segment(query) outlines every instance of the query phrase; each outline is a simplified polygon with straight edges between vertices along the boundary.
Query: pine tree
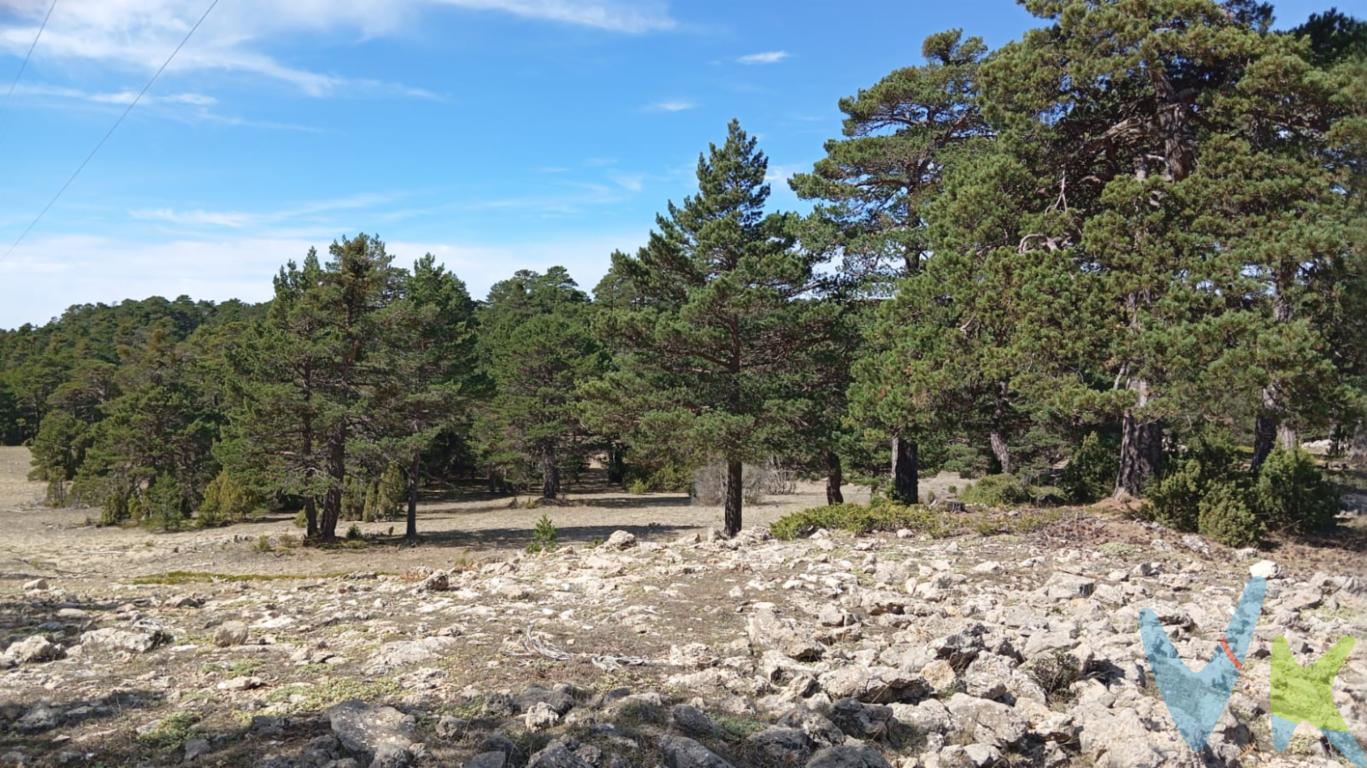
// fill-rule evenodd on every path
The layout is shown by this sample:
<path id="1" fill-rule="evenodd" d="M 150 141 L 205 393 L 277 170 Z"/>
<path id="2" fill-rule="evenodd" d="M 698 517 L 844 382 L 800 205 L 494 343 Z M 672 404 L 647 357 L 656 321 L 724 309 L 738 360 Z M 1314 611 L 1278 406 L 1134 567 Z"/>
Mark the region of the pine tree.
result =
<path id="1" fill-rule="evenodd" d="M 727 463 L 725 530 L 732 536 L 741 529 L 743 461 L 764 459 L 792 433 L 794 418 L 792 357 L 807 335 L 802 297 L 812 285 L 813 257 L 795 248 L 786 217 L 765 214 L 767 159 L 734 120 L 722 147 L 714 145 L 697 162 L 698 193 L 657 218 L 657 229 L 636 256 L 616 256 L 612 270 L 635 298 L 629 305 L 606 313 L 602 328 L 621 353 L 605 389 L 622 394 L 621 404 L 637 417 L 636 442 L 645 445 L 670 442 L 686 446 L 699 456 L 714 455 Z"/>
<path id="2" fill-rule="evenodd" d="M 845 272 L 868 293 L 884 296 L 898 280 L 917 276 L 931 251 L 924 209 L 939 189 L 946 152 L 988 131 L 975 100 L 977 70 L 987 50 L 980 38 L 964 38 L 959 29 L 928 36 L 921 50 L 927 64 L 897 70 L 857 96 L 840 100 L 840 108 L 845 114 L 844 139 L 827 142 L 827 156 L 817 163 L 812 174 L 795 175 L 791 185 L 801 198 L 821 201 L 801 229 L 803 246 L 817 253 L 841 253 Z M 903 424 L 879 404 L 869 403 L 869 409 L 882 412 L 879 421 L 890 437 L 892 496 L 913 504 L 918 496 L 919 456 L 915 426 L 924 422 L 909 416 Z M 856 387 L 878 398 L 880 387 Z"/>
<path id="3" fill-rule="evenodd" d="M 303 499 L 309 539 L 335 540 L 349 468 L 347 451 L 366 447 L 383 437 L 384 416 L 370 411 L 375 389 L 385 384 L 382 313 L 398 294 L 398 276 L 381 241 L 365 234 L 332 243 L 329 262 L 322 266 L 312 250 L 301 268 L 291 262 L 276 278 L 276 294 L 268 318 L 235 356 L 244 380 L 236 393 L 238 405 L 231 430 L 233 447 L 227 451 L 246 473 L 276 477 L 277 490 Z"/>
<path id="4" fill-rule="evenodd" d="M 480 316 L 481 356 L 495 392 L 477 418 L 476 433 L 487 462 L 506 478 L 517 482 L 539 473 L 542 497 L 551 501 L 561 494 L 563 469 L 576 464 L 586 431 L 580 422 L 576 391 L 579 383 L 599 375 L 605 362 L 602 348 L 589 327 L 589 301 L 562 267 L 553 267 L 544 274 L 523 270 L 494 286 Z"/>
<path id="5" fill-rule="evenodd" d="M 382 427 L 382 452 L 404 466 L 406 509 L 406 539 L 417 538 L 416 509 L 425 456 L 444 435 L 469 429 L 471 399 L 476 393 L 477 365 L 474 318 L 475 307 L 463 283 L 427 253 L 402 280 L 399 299 L 388 308 L 378 322 L 386 338 L 377 355 L 380 363 L 369 410 L 388 423 Z"/>

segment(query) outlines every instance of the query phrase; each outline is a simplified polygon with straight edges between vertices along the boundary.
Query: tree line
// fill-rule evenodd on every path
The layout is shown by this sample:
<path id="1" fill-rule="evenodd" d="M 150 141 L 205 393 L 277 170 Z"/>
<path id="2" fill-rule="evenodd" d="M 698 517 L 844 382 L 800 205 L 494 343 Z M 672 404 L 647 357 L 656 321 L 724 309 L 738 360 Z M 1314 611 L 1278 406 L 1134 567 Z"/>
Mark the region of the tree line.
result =
<path id="1" fill-rule="evenodd" d="M 618 254 L 590 297 L 563 268 L 517 272 L 479 301 L 430 255 L 401 267 L 373 235 L 348 237 L 281 269 L 265 305 L 160 300 L 74 307 L 51 324 L 0 333 L 0 439 L 32 445 L 36 477 L 49 482 L 51 501 L 99 504 L 107 520 L 226 521 L 259 504 L 300 509 L 309 539 L 335 539 L 339 521 L 359 515 L 405 516 L 412 537 L 422 485 L 478 476 L 496 491 L 533 487 L 550 500 L 597 455 L 613 480 L 641 490 L 684 488 L 694 468 L 717 461 L 725 472 L 724 528 L 740 530 L 746 466 L 773 459 L 826 482 L 835 503 L 847 478 L 869 483 L 889 499 L 916 504 L 921 474 L 944 468 L 1057 483 L 1071 502 L 1114 494 L 1172 499 L 1173 478 L 1217 442 L 1249 446 L 1238 471 L 1256 479 L 1275 452 L 1293 454 L 1305 435 L 1362 443 L 1367 386 L 1367 270 L 1362 186 L 1367 129 L 1367 24 L 1331 10 L 1286 33 L 1271 32 L 1271 6 L 1240 0 L 1023 0 L 1042 25 L 996 50 L 956 29 L 926 38 L 923 59 L 840 101 L 844 127 L 812 169 L 789 182 L 812 209 L 805 215 L 768 210 L 767 158 L 737 121 L 698 158 L 696 192 L 661 213 L 645 247 Z"/>

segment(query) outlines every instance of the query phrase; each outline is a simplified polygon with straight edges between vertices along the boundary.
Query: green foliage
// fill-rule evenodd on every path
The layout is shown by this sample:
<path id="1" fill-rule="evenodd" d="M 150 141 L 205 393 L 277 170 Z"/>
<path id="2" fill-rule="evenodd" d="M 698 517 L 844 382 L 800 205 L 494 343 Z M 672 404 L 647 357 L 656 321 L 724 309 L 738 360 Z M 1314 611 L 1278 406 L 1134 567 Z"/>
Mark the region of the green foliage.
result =
<path id="1" fill-rule="evenodd" d="M 145 525 L 164 531 L 177 531 L 186 525 L 190 512 L 186 491 L 174 477 L 169 475 L 161 475 L 156 478 L 143 496 L 144 510 L 140 518 Z"/>
<path id="2" fill-rule="evenodd" d="M 403 516 L 407 502 L 407 481 L 402 470 L 397 464 L 391 463 L 385 469 L 380 478 L 367 486 L 361 518 L 367 521 L 392 520 Z"/>
<path id="3" fill-rule="evenodd" d="M 487 464 L 511 483 L 520 484 L 539 476 L 543 498 L 560 496 L 561 474 L 581 463 L 586 432 L 579 419 L 577 387 L 602 371 L 605 360 L 602 348 L 589 327 L 589 300 L 562 267 L 555 267 L 542 274 L 525 270 L 494 286 L 481 316 L 480 350 L 485 369 L 494 386 L 493 396 L 481 409 L 475 422 L 476 445 Z"/>
<path id="4" fill-rule="evenodd" d="M 532 539 L 526 548 L 529 553 L 547 552 L 555 549 L 557 545 L 558 532 L 553 522 L 548 515 L 543 514 L 537 522 L 532 534 Z"/>
<path id="5" fill-rule="evenodd" d="M 1303 451 L 1279 449 L 1272 452 L 1262 466 L 1254 490 L 1254 497 L 1259 516 L 1270 529 L 1301 533 L 1321 532 L 1333 528 L 1339 509 L 1339 496 L 1333 485 L 1327 481 L 1311 456 Z"/>
<path id="6" fill-rule="evenodd" d="M 349 541 L 357 541 L 364 538 L 363 533 L 358 524 L 352 523 L 348 528 L 345 535 L 345 539 Z"/>
<path id="7" fill-rule="evenodd" d="M 171 750 L 180 749 L 193 733 L 193 728 L 203 718 L 200 714 L 186 710 L 181 710 L 161 719 L 152 728 L 138 735 L 138 741 L 144 745 L 156 749 Z"/>
<path id="8" fill-rule="evenodd" d="M 888 502 L 864 505 L 848 503 L 823 506 L 784 516 L 770 525 L 770 532 L 776 539 L 787 540 L 808 536 L 820 529 L 844 531 L 858 535 L 879 531 L 892 531 L 908 529 L 935 535 L 946 533 L 949 526 L 940 515 L 924 507 L 910 507 Z"/>
<path id="9" fill-rule="evenodd" d="M 1003 507 L 1030 503 L 1033 499 L 1031 488 L 1023 481 L 1012 475 L 987 475 L 962 491 L 961 499 L 967 503 L 992 507 Z"/>
<path id="10" fill-rule="evenodd" d="M 1263 522 L 1249 504 L 1247 491 L 1236 482 L 1221 481 L 1209 486 L 1199 503 L 1198 528 L 1201 534 L 1231 547 L 1244 547 L 1256 545 L 1264 534 Z"/>
<path id="11" fill-rule="evenodd" d="M 676 462 L 667 462 L 657 466 L 641 465 L 633 463 L 627 465 L 625 481 L 629 492 L 635 494 L 668 492 L 685 493 L 691 490 L 695 474 L 685 466 Z"/>
<path id="12" fill-rule="evenodd" d="M 752 138 L 733 120 L 722 146 L 712 145 L 697 163 L 698 194 L 668 207 L 646 245 L 634 256 L 616 253 L 606 282 L 634 300 L 614 305 L 600 316 L 599 326 L 614 351 L 617 370 L 585 390 L 598 427 L 606 429 L 609 421 L 625 425 L 629 444 L 641 454 L 685 455 L 695 467 L 703 457 L 716 456 L 731 464 L 767 456 L 771 450 L 791 441 L 796 414 L 802 409 L 803 389 L 791 377 L 795 353 L 809 337 L 812 303 L 799 300 L 812 288 L 815 256 L 795 247 L 788 218 L 766 214 L 768 161 Z M 730 534 L 740 529 L 742 500 L 733 496 L 727 500 L 726 528 Z"/>
<path id="13" fill-rule="evenodd" d="M 1216 486 L 1239 481 L 1240 469 L 1234 448 L 1216 439 L 1204 438 L 1194 441 L 1174 462 L 1167 473 L 1148 487 L 1147 514 L 1160 523 L 1180 531 L 1194 532 L 1199 529 L 1200 503 Z"/>
<path id="14" fill-rule="evenodd" d="M 209 484 L 205 489 L 203 498 L 197 513 L 197 523 L 202 527 L 215 527 L 245 520 L 259 504 L 251 491 L 226 471 L 221 471 Z"/>
<path id="15" fill-rule="evenodd" d="M 1090 504 L 1110 495 L 1114 487 L 1118 468 L 1118 446 L 1101 438 L 1096 431 L 1087 434 L 1070 456 L 1060 478 L 1060 485 L 1069 500 L 1081 504 Z"/>

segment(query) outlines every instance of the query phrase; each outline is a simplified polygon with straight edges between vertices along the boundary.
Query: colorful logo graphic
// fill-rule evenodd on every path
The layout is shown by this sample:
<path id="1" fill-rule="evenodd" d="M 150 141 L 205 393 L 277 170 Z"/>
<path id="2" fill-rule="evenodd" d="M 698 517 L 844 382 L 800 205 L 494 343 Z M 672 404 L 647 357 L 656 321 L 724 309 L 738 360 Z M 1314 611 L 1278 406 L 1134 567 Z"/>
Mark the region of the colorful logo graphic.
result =
<path id="1" fill-rule="evenodd" d="M 1266 578 L 1256 572 L 1245 588 L 1237 607 L 1209 662 L 1198 672 L 1192 672 L 1181 659 L 1154 612 L 1146 608 L 1140 612 L 1140 633 L 1154 678 L 1176 726 L 1187 744 L 1195 751 L 1203 750 L 1225 707 L 1241 672 L 1266 593 Z M 1332 683 L 1356 643 L 1352 637 L 1342 639 L 1320 659 L 1302 668 L 1293 658 L 1285 637 L 1278 637 L 1272 646 L 1270 708 L 1274 749 L 1280 752 L 1287 748 L 1297 724 L 1306 723 L 1319 729 L 1327 741 L 1356 767 L 1367 768 L 1367 756 L 1349 733 L 1348 727 L 1333 702 Z"/>
<path id="2" fill-rule="evenodd" d="M 1280 752 L 1287 748 L 1297 724 L 1303 722 L 1318 728 L 1328 742 L 1353 764 L 1361 768 L 1367 765 L 1367 757 L 1348 731 L 1348 727 L 1332 700 L 1332 683 L 1356 643 L 1352 637 L 1342 638 L 1322 657 L 1305 668 L 1297 664 L 1284 636 L 1274 640 L 1271 657 L 1271 691 L 1270 712 L 1274 747 Z"/>
<path id="3" fill-rule="evenodd" d="M 1242 663 L 1259 617 L 1266 590 L 1266 579 L 1254 578 L 1246 586 L 1237 608 L 1209 663 L 1197 674 L 1189 670 L 1166 634 L 1157 615 L 1150 609 L 1142 609 L 1140 616 L 1141 636 L 1155 681 L 1183 738 L 1193 750 L 1200 751 L 1205 747 L 1209 736 L 1225 707 L 1243 667 Z"/>

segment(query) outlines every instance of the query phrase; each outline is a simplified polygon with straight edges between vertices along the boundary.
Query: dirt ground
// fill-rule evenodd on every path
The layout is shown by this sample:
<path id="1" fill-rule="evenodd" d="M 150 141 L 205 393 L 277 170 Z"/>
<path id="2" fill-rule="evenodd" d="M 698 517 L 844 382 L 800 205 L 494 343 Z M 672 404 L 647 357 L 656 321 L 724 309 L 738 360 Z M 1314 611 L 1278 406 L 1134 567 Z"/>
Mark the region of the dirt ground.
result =
<path id="1" fill-rule="evenodd" d="M 30 458 L 26 448 L 0 447 L 0 592 L 18 581 L 46 576 L 88 582 L 126 579 L 175 570 L 236 574 L 319 575 L 367 571 L 400 572 L 419 567 L 449 567 L 452 562 L 483 559 L 526 548 L 537 520 L 545 513 L 555 523 L 561 543 L 590 543 L 623 528 L 645 540 L 677 538 L 682 533 L 722 527 L 722 509 L 694 504 L 685 494 L 628 495 L 620 490 L 592 493 L 569 492 L 567 503 L 535 509 L 516 508 L 508 497 L 426 502 L 419 507 L 419 527 L 424 543 L 408 547 L 388 538 L 403 533 L 403 521 L 358 524 L 364 533 L 380 540 L 362 552 L 347 548 L 326 551 L 278 545 L 301 536 L 290 515 L 274 515 L 252 522 L 218 529 L 160 533 L 134 528 L 96 528 L 86 523 L 99 512 L 89 508 L 51 509 L 42 505 L 44 484 L 25 480 Z M 804 482 L 796 493 L 745 506 L 745 525 L 765 525 L 786 514 L 825 503 L 824 486 Z M 867 501 L 867 491 L 849 485 L 845 492 L 848 501 Z M 954 483 L 957 477 L 949 476 L 926 483 L 927 490 Z M 271 545 L 271 551 L 258 551 L 263 536 Z"/>
<path id="2" fill-rule="evenodd" d="M 1104 508 L 1065 511 L 1046 527 L 1004 535 L 831 537 L 793 542 L 689 542 L 685 534 L 719 526 L 722 512 L 671 494 L 572 493 L 566 505 L 527 510 L 490 498 L 425 503 L 420 510 L 421 545 L 407 546 L 388 536 L 389 522 L 361 526 L 372 538 L 361 544 L 324 550 L 296 546 L 300 532 L 286 515 L 215 530 L 163 534 L 136 528 L 98 528 L 85 524 L 93 509 L 52 510 L 41 505 L 43 485 L 26 481 L 27 451 L 0 448 L 0 642 L 43 634 L 70 652 L 65 659 L 27 663 L 0 674 L 0 765 L 180 765 L 196 744 L 210 751 L 195 765 L 324 765 L 270 756 L 298 756 L 329 733 L 327 708 L 346 699 L 392 705 L 416 715 L 428 751 L 416 765 L 460 765 L 494 729 L 521 722 L 482 714 L 498 691 L 564 683 L 598 701 L 618 688 L 691 697 L 739 730 L 713 746 L 740 750 L 744 735 L 769 724 L 756 718 L 753 664 L 747 642 L 749 606 L 776 605 L 787 616 L 815 615 L 839 593 L 876 592 L 880 569 L 901 569 L 888 583 L 909 613 L 853 627 L 813 628 L 841 649 L 832 664 L 845 664 L 894 642 L 915 645 L 952 632 L 979 606 L 1038 589 L 1053 568 L 1126 575 L 1142 561 L 1162 566 L 1143 586 L 1213 625 L 1200 602 L 1222 602 L 1241 585 L 1246 562 L 1269 555 L 1299 584 L 1367 573 L 1367 529 L 1359 521 L 1326 542 L 1274 542 L 1266 553 L 1236 552 L 1128 519 Z M 822 487 L 808 483 L 796 493 L 746 507 L 746 525 L 762 525 L 786 513 L 825 503 Z M 89 632 L 166 633 L 167 641 L 150 652 L 100 652 Z M 952 595 L 927 602 L 903 589 L 902 574 L 949 573 Z M 518 557 L 542 513 L 556 522 L 562 547 L 549 556 Z M 729 659 L 717 667 L 693 672 L 672 657 L 685 642 L 698 643 Z M 1311 620 L 1361 621 L 1356 604 L 1331 598 Z M 645 545 L 623 550 L 594 546 L 618 530 L 632 531 Z M 250 627 L 246 644 L 220 644 L 216 633 L 231 620 Z M 426 592 L 417 584 L 434 569 L 450 573 L 450 590 Z M 943 493 L 960 479 L 945 475 L 922 483 L 925 492 Z M 1032 607 L 1040 627 L 1052 621 L 1053 602 Z M 657 755 L 632 752 L 630 764 L 657 765 Z M 465 724 L 456 737 L 438 723 L 452 717 Z M 605 672 L 601 659 L 637 659 Z M 637 740 L 644 750 L 657 734 L 646 727 Z M 708 681 L 717 676 L 735 678 L 724 691 Z M 867 495 L 849 486 L 847 499 L 863 501 Z M 550 738 L 523 734 L 530 745 Z"/>

